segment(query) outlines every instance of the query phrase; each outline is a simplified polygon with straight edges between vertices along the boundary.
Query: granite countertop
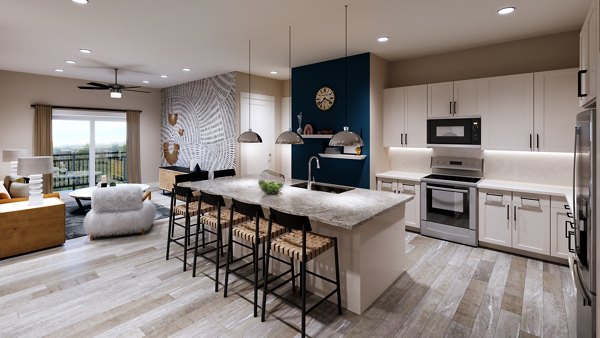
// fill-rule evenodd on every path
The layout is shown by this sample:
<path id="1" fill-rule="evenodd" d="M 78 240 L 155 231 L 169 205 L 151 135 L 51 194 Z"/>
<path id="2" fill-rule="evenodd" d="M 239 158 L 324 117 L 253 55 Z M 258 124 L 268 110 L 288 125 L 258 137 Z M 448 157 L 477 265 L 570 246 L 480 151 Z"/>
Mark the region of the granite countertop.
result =
<path id="1" fill-rule="evenodd" d="M 288 180 L 278 195 L 267 195 L 259 189 L 257 177 L 235 177 L 193 182 L 187 182 L 180 185 L 239 200 L 243 202 L 259 204 L 266 208 L 271 207 L 278 210 L 289 213 L 308 216 L 311 220 L 351 230 L 355 229 L 371 219 L 411 200 L 413 196 L 358 188 L 339 194 L 335 194 L 317 191 L 311 191 L 301 188 L 291 187 L 290 184 L 301 182 L 296 180 Z"/>

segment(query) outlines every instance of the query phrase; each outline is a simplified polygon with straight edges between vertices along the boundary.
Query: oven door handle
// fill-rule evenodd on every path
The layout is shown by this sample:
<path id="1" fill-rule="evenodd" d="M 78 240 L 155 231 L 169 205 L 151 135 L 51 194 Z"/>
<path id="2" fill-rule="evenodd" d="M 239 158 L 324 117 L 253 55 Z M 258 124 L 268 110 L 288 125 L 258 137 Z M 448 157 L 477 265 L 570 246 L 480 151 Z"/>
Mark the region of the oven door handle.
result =
<path id="1" fill-rule="evenodd" d="M 433 190 L 437 190 L 444 191 L 461 193 L 466 194 L 470 192 L 467 190 L 461 189 L 449 188 L 434 186 L 427 185 L 427 189 Z"/>

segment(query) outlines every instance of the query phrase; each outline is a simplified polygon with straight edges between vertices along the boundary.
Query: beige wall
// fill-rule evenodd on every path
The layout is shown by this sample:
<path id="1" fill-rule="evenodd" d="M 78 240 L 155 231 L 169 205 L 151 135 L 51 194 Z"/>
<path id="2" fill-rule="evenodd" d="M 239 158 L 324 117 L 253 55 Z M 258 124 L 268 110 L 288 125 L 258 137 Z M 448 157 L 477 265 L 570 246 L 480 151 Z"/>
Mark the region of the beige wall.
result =
<path id="1" fill-rule="evenodd" d="M 113 109 L 126 109 L 141 110 L 140 142 L 141 158 L 141 176 L 142 182 L 149 183 L 158 181 L 158 169 L 161 158 L 160 129 L 160 90 L 145 88 L 152 94 L 134 93 L 124 93 L 122 99 L 111 99 L 107 91 L 86 91 L 78 89 L 78 85 L 83 85 L 87 81 L 65 78 L 5 71 L 0 71 L 0 149 L 15 148 L 27 148 L 31 153 L 33 141 L 33 119 L 34 111 L 30 106 L 35 103 L 59 106 L 71 106 Z M 0 162 L 0 177 L 4 177 L 10 170 L 9 164 Z"/>
<path id="2" fill-rule="evenodd" d="M 281 107 L 283 86 L 282 81 L 254 75 L 252 75 L 251 81 L 252 93 L 273 96 L 275 99 L 275 124 L 273 127 L 275 131 L 275 137 L 277 137 L 281 131 Z M 235 117 L 235 128 L 238 136 L 240 133 L 240 92 L 248 92 L 248 73 L 236 72 L 236 96 L 235 100 L 236 104 Z M 280 172 L 281 170 L 281 148 L 277 145 L 274 147 L 275 153 L 273 158 L 275 171 Z M 240 148 L 238 144 L 236 154 L 236 172 L 241 172 L 240 167 Z M 252 123 L 258 123 L 261 121 L 256 121 Z M 267 140 L 263 140 L 263 142 L 267 142 Z M 275 142 L 275 139 L 270 142 Z"/>
<path id="3" fill-rule="evenodd" d="M 386 150 L 383 146 L 383 90 L 387 85 L 389 81 L 389 63 L 376 55 L 370 53 L 370 154 L 369 158 L 370 164 L 370 189 L 376 189 L 376 173 L 385 171 L 389 168 Z"/>
<path id="4" fill-rule="evenodd" d="M 435 55 L 403 60 L 391 63 L 390 68 L 390 80 L 389 87 L 395 87 L 460 80 L 549 70 L 579 67 L 579 31 L 568 32 L 521 40 Z"/>

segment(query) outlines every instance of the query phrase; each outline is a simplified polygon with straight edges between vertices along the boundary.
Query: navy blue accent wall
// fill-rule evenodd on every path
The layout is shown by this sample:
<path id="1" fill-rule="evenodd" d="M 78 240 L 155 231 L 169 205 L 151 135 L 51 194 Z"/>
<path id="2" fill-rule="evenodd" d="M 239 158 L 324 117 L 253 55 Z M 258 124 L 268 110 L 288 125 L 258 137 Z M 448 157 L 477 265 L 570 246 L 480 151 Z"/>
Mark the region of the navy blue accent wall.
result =
<path id="1" fill-rule="evenodd" d="M 319 130 L 331 129 L 337 132 L 341 130 L 345 124 L 345 105 L 348 104 L 347 117 L 347 124 L 351 130 L 360 134 L 364 142 L 362 154 L 367 155 L 366 160 L 350 160 L 323 158 L 319 157 L 321 169 L 317 169 L 314 165 L 312 172 L 317 181 L 365 188 L 369 189 L 369 181 L 370 169 L 369 165 L 370 115 L 370 53 L 366 53 L 349 57 L 298 67 L 292 69 L 292 124 L 295 131 L 298 127 L 297 113 L 303 112 L 302 126 L 308 123 L 313 124 L 315 133 Z M 330 139 L 304 139 L 304 145 L 292 145 L 292 177 L 298 179 L 307 179 L 307 165 L 309 158 L 323 152 Z M 315 103 L 315 93 L 323 86 L 330 86 L 336 94 L 336 102 L 329 111 L 319 111 Z M 345 74 L 346 60 L 348 72 L 348 96 L 345 87 Z"/>

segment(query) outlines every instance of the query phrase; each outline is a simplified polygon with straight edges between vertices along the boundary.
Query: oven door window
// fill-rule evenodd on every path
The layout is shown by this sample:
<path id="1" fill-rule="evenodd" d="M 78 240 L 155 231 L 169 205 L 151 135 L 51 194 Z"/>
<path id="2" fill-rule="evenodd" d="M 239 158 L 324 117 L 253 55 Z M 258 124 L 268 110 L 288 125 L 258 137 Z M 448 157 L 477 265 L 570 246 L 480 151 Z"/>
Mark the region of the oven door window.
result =
<path id="1" fill-rule="evenodd" d="M 427 209 L 427 221 L 463 228 L 468 229 L 470 225 L 469 218 L 470 213 L 469 202 L 469 189 L 458 187 L 427 184 L 427 201 L 426 205 Z"/>

